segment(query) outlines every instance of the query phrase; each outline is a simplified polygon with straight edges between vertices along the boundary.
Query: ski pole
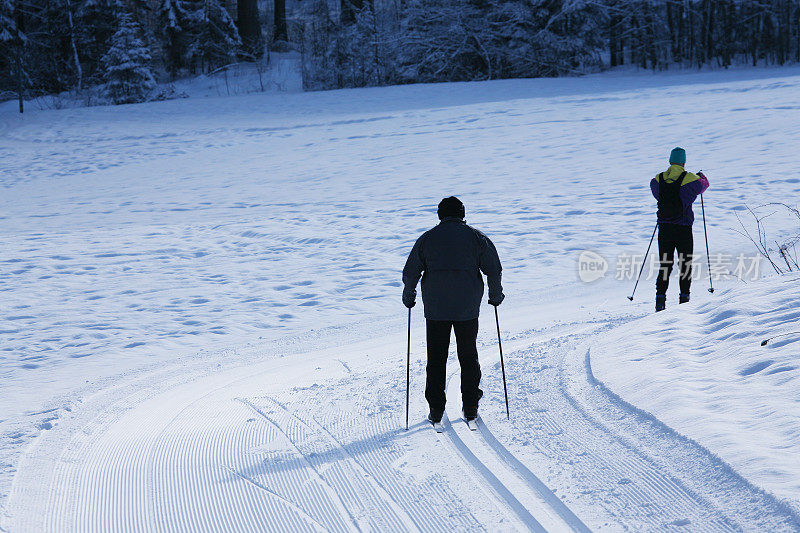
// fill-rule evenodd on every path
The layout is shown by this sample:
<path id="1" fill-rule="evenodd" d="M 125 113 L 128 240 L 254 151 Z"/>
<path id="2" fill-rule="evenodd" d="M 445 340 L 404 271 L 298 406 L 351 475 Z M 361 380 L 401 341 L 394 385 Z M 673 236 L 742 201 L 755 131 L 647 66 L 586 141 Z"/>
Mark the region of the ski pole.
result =
<path id="1" fill-rule="evenodd" d="M 411 332 L 411 308 L 408 308 L 408 325 L 407 358 L 407 376 L 406 399 L 406 430 L 410 429 L 409 428 L 409 399 L 410 395 L 409 391 L 410 385 L 410 354 Z"/>
<path id="2" fill-rule="evenodd" d="M 765 346 L 769 343 L 768 342 L 776 338 L 792 335 L 800 335 L 800 331 L 794 331 L 796 332 L 791 332 L 778 335 L 772 337 L 764 340 L 761 342 L 761 346 Z"/>
<path id="3" fill-rule="evenodd" d="M 632 294 L 627 298 L 631 301 L 633 301 L 635 292 L 639 282 L 645 265 L 646 259 L 648 257 L 651 246 L 655 236 L 656 231 L 658 227 L 658 222 L 656 222 L 645 256 L 636 281 Z"/>
<path id="4" fill-rule="evenodd" d="M 495 304 L 495 312 L 499 346 L 501 366 L 503 382 L 505 399 L 507 414 L 507 419 L 510 419 L 510 414 L 508 398 L 505 372 L 501 338 L 500 334 L 499 317 L 497 307 Z"/>
<path id="5" fill-rule="evenodd" d="M 701 192 L 701 206 L 703 217 L 703 223 L 704 229 L 705 241 L 707 252 L 707 258 L 709 279 L 710 287 L 708 290 L 710 293 L 714 293 L 713 282 L 710 263 L 710 254 L 709 249 L 707 232 L 706 225 L 706 220 L 704 208 L 703 197 Z"/>

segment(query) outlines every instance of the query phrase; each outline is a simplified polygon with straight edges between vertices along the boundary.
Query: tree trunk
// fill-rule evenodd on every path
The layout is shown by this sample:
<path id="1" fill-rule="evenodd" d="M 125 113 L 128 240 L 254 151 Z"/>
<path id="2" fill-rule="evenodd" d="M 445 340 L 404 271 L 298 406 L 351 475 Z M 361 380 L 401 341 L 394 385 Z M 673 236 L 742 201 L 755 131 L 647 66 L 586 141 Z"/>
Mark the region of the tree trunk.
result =
<path id="1" fill-rule="evenodd" d="M 261 29 L 258 10 L 257 0 L 237 0 L 237 25 L 240 36 L 242 40 L 243 49 L 248 56 L 254 59 L 262 58 L 263 54 L 263 49 L 264 41 Z"/>
<path id="2" fill-rule="evenodd" d="M 23 10 L 18 2 L 15 8 L 15 19 L 17 34 L 16 42 L 14 47 L 15 51 L 16 80 L 19 111 L 20 114 L 24 113 L 24 100 L 23 96 L 24 86 L 23 57 L 24 45 L 23 34 L 25 30 L 25 22 Z"/>
<path id="3" fill-rule="evenodd" d="M 66 0 L 67 13 L 70 33 L 70 41 L 73 54 L 73 60 L 75 65 L 77 80 L 77 88 L 82 90 L 82 79 L 83 75 L 76 43 L 74 23 L 73 21 L 72 4 L 71 0 Z"/>
<path id="4" fill-rule="evenodd" d="M 695 17 L 693 13 L 689 12 L 687 16 L 689 23 L 688 31 L 689 37 L 689 46 L 688 55 L 693 65 L 696 61 L 697 55 L 695 24 Z"/>
<path id="5" fill-rule="evenodd" d="M 795 44 L 795 61 L 800 63 L 800 5 L 796 5 L 795 8 L 793 18 L 795 22 L 794 34 Z"/>
<path id="6" fill-rule="evenodd" d="M 759 28 L 761 24 L 761 19 L 762 17 L 760 13 L 758 13 L 755 18 L 754 22 L 751 26 L 752 30 L 751 49 L 750 51 L 752 56 L 752 64 L 754 67 L 757 66 L 758 56 L 758 46 L 759 42 L 760 34 Z"/>
<path id="7" fill-rule="evenodd" d="M 21 53 L 22 49 L 21 46 L 18 46 L 16 56 L 16 70 L 17 92 L 19 111 L 20 114 L 24 113 L 23 85 L 23 77 L 22 68 Z"/>
<path id="8" fill-rule="evenodd" d="M 609 43 L 610 63 L 610 67 L 615 67 L 621 65 L 622 63 L 620 56 L 620 35 L 621 31 L 620 24 L 620 19 L 618 15 L 612 15 L 609 19 L 608 35 Z"/>
<path id="9" fill-rule="evenodd" d="M 668 64 L 675 61 L 680 56 L 677 48 L 678 42 L 677 38 L 675 14 L 674 15 L 675 7 L 670 3 L 666 3 L 667 24 L 669 33 L 670 45 L 669 43 L 670 56 L 666 60 Z"/>
<path id="10" fill-rule="evenodd" d="M 285 0 L 274 0 L 274 29 L 273 42 L 284 41 L 288 41 L 288 32 L 286 14 L 286 5 Z"/>

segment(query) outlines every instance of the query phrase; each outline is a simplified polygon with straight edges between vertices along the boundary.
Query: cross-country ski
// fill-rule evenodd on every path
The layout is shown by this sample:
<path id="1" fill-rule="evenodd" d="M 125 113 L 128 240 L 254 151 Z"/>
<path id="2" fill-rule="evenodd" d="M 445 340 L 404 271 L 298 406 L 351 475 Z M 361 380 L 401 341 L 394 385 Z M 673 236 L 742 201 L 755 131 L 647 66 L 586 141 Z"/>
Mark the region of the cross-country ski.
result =
<path id="1" fill-rule="evenodd" d="M 0 533 L 231 531 L 800 532 L 800 219 L 798 1 L 770 2 L 489 2 L 272 2 L 203 0 L 124 2 L 0 2 Z"/>

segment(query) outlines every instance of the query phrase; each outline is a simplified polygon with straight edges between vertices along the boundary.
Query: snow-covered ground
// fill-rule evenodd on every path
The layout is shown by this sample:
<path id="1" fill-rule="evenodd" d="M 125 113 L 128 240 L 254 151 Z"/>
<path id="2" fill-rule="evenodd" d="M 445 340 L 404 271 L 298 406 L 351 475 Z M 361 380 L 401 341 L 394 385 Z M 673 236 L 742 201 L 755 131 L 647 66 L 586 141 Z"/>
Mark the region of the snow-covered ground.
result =
<path id="1" fill-rule="evenodd" d="M 769 337 L 800 330 L 800 276 L 787 274 L 720 293 L 712 300 L 652 316 L 637 322 L 637 328 L 620 328 L 604 336 L 591 351 L 592 370 L 597 378 L 626 401 L 652 414 L 665 424 L 714 452 L 748 479 L 797 506 L 800 499 L 800 365 L 800 333 L 777 338 L 762 347 L 761 342 Z"/>
<path id="2" fill-rule="evenodd" d="M 796 369 L 736 375 L 765 358 L 787 369 L 796 343 L 741 351 L 763 336 L 741 298 L 768 305 L 772 285 L 721 280 L 713 297 L 699 284 L 691 306 L 632 323 L 652 310 L 652 281 L 643 282 L 633 305 L 626 299 L 633 282 L 613 280 L 617 255 L 642 254 L 652 231 L 654 204 L 647 185 L 675 144 L 687 148 L 691 170 L 704 169 L 713 187 L 705 196 L 710 240 L 716 253 L 751 253 L 734 216 L 748 205 L 796 199 L 800 190 L 796 161 L 799 69 L 692 74 L 605 76 L 179 100 L 139 105 L 14 114 L 11 104 L 0 106 L 0 251 L 0 464 L 1 527 L 14 531 L 134 528 L 153 530 L 278 527 L 315 530 L 392 529 L 649 529 L 690 525 L 692 530 L 790 530 L 798 527 L 797 466 L 775 464 L 797 452 L 797 400 Z M 449 430 L 439 438 L 424 426 L 422 322 L 414 309 L 411 432 L 404 432 L 404 309 L 399 301 L 401 267 L 415 237 L 435 223 L 435 204 L 450 193 L 465 200 L 468 221 L 493 237 L 503 261 L 507 301 L 500 307 L 514 416 L 505 422 L 492 319 L 485 309 L 481 331 L 487 396 L 479 435 L 465 433 L 455 399 L 448 404 Z M 575 263 L 585 249 L 613 262 L 605 281 L 580 282 Z M 653 414 L 676 431 L 671 433 L 594 384 L 584 365 L 588 346 L 597 377 L 625 400 Z M 673 350 L 658 350 L 675 318 L 691 317 Z M 769 319 L 788 321 L 797 293 L 790 282 L 778 297 L 786 308 Z M 748 337 L 728 337 L 713 320 L 740 320 Z M 782 439 L 784 450 L 751 441 L 761 428 Z M 612 354 L 603 332 L 624 340 L 627 350 Z M 712 404 L 734 401 L 725 421 Z M 720 365 L 705 373 L 703 356 Z M 764 399 L 776 382 L 783 392 Z M 697 339 L 697 351 L 679 351 Z"/>

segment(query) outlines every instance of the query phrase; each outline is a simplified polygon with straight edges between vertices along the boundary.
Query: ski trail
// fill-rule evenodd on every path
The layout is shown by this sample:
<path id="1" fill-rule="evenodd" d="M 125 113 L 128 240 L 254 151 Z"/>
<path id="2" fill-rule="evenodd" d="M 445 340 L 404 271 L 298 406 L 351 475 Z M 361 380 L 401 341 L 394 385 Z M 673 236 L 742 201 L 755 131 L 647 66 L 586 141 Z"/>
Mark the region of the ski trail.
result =
<path id="1" fill-rule="evenodd" d="M 467 465 L 475 471 L 495 494 L 495 497 L 510 509 L 524 526 L 531 531 L 543 533 L 548 532 L 538 520 L 534 517 L 526 506 L 514 495 L 514 490 L 510 488 L 493 473 L 485 458 L 480 458 L 473 453 L 476 443 L 467 444 L 448 418 L 448 422 L 445 432 Z M 464 420 L 458 420 L 456 424 L 467 426 L 460 423 Z"/>
<path id="2" fill-rule="evenodd" d="M 536 345 L 544 348 L 532 351 L 539 357 L 531 357 L 532 349 L 524 350 L 509 355 L 527 363 L 528 369 L 536 378 L 538 392 L 527 401 L 516 402 L 515 419 L 528 420 L 547 437 L 538 444 L 545 453 L 558 454 L 560 446 L 568 446 L 569 452 L 561 452 L 560 457 L 572 461 L 573 475 L 580 473 L 589 485 L 602 486 L 616 479 L 617 486 L 611 495 L 617 502 L 613 509 L 628 509 L 631 519 L 639 520 L 649 528 L 662 528 L 672 524 L 691 523 L 694 531 L 729 531 L 737 529 L 724 517 L 715 512 L 712 507 L 688 491 L 640 453 L 636 445 L 623 446 L 612 435 L 584 419 L 567 398 L 557 380 L 560 366 L 555 358 L 563 352 L 560 348 L 584 336 L 560 336 Z M 545 375 L 554 381 L 545 380 Z"/>
<path id="3" fill-rule="evenodd" d="M 397 354 L 396 343 L 380 337 L 361 347 L 375 358 L 347 372 L 332 354 L 341 353 L 341 343 L 327 352 L 283 358 L 172 381 L 155 373 L 86 400 L 82 415 L 51 429 L 31 448 L 15 490 L 16 515 L 8 523 L 11 531 L 276 531 L 486 531 L 689 530 L 693 532 L 797 530 L 797 523 L 768 495 L 758 492 L 707 453 L 626 408 L 591 381 L 585 343 L 619 322 L 612 320 L 522 330 L 508 339 L 507 368 L 512 416 L 507 422 L 495 343 L 483 342 L 484 397 L 478 431 L 470 431 L 461 418 L 456 362 L 449 371 L 446 432 L 437 435 L 421 418 L 424 401 L 415 392 L 411 431 L 404 431 L 405 353 Z M 411 384 L 419 390 L 424 382 L 424 364 L 414 364 Z"/>
<path id="4" fill-rule="evenodd" d="M 328 481 L 323 478 L 318 468 L 313 465 L 291 437 L 283 428 L 280 424 L 271 418 L 248 400 L 239 398 L 238 400 L 246 405 L 272 425 L 275 429 L 281 433 L 297 452 L 304 462 L 314 474 L 314 479 L 319 482 L 332 501 L 336 502 L 336 507 L 341 516 L 345 517 L 349 520 L 356 531 L 363 531 L 363 527 L 350 512 L 339 494 Z M 236 474 L 261 487 L 261 485 L 240 473 L 236 471 Z M 293 502 L 292 507 L 297 507 Z"/>
<path id="5" fill-rule="evenodd" d="M 313 429 L 308 422 L 295 413 L 288 410 L 285 405 L 271 397 L 264 398 L 277 406 L 289 416 L 300 423 L 304 427 L 317 435 L 322 435 L 337 451 L 340 459 L 348 463 L 361 474 L 378 498 L 390 507 L 393 516 L 388 516 L 390 524 L 393 518 L 403 524 L 408 531 L 420 531 L 417 525 L 412 519 L 385 490 L 364 467 L 362 463 L 338 440 L 321 424 L 310 416 L 311 423 L 318 429 Z M 268 418 L 264 413 L 250 403 L 246 401 L 254 410 L 264 417 Z"/>
<path id="6" fill-rule="evenodd" d="M 386 501 L 396 503 L 395 512 L 407 517 L 405 522 L 398 521 L 391 529 L 437 531 L 497 529 L 509 529 L 509 521 L 502 504 L 497 504 L 498 514 L 494 520 L 496 527 L 488 527 L 492 522 L 477 524 L 472 517 L 476 505 L 480 506 L 482 515 L 486 515 L 486 501 L 494 502 L 494 495 L 477 481 L 479 492 L 487 490 L 485 498 L 472 498 L 468 508 L 459 509 L 457 505 L 461 497 L 473 495 L 450 489 L 451 482 L 440 479 L 441 469 L 447 469 L 447 475 L 459 477 L 459 485 L 463 485 L 462 462 L 455 450 L 443 454 L 441 446 L 432 441 L 427 422 L 415 423 L 408 432 L 398 428 L 396 416 L 374 416 L 352 417 L 353 412 L 369 413 L 370 406 L 361 400 L 374 401 L 374 396 L 367 394 L 362 397 L 354 395 L 349 398 L 357 402 L 347 414 L 332 407 L 320 409 L 320 405 L 311 397 L 299 401 L 294 395 L 288 396 L 286 403 L 274 397 L 253 399 L 256 403 L 266 402 L 291 415 L 302 425 L 326 440 L 336 452 L 337 463 L 350 459 L 361 467 L 359 476 L 374 481 Z M 437 462 L 436 467 L 425 466 L 425 481 L 420 485 L 413 484 L 399 472 L 409 456 L 424 452 L 420 445 L 430 449 L 428 458 Z M 336 391 L 342 395 L 343 383 L 319 391 L 320 397 L 331 398 L 329 393 Z M 398 436 L 398 441 L 384 441 L 386 434 Z M 414 446 L 403 441 L 414 439 Z M 475 485 L 469 485 L 471 493 L 475 491 Z M 394 387 L 387 394 L 395 396 Z M 361 394 L 366 390 L 362 387 L 358 387 Z"/>
<path id="7" fill-rule="evenodd" d="M 543 483 L 533 484 L 523 476 L 493 447 L 482 436 L 484 423 L 481 417 L 478 425 L 480 430 L 477 434 L 469 429 L 464 418 L 455 418 L 457 424 L 448 424 L 446 432 L 467 464 L 480 474 L 487 483 L 530 531 L 565 531 L 569 530 L 585 532 L 590 530 L 562 504 L 558 506 L 553 506 L 553 500 L 558 500 L 546 486 L 542 492 Z M 451 386 L 452 378 L 456 375 L 456 371 L 451 371 L 448 376 L 447 391 L 448 419 L 452 412 L 460 407 L 460 388 Z"/>
<path id="8" fill-rule="evenodd" d="M 683 460 L 677 465 L 682 467 L 673 478 L 674 482 L 703 505 L 710 506 L 722 504 L 725 508 L 736 511 L 726 519 L 728 525 L 737 529 L 768 529 L 776 531 L 800 531 L 800 517 L 792 507 L 761 489 L 754 486 L 720 459 L 692 440 L 678 433 L 648 413 L 640 410 L 624 401 L 594 376 L 591 365 L 591 347 L 586 347 L 585 357 L 580 357 L 578 349 L 565 359 L 565 365 L 573 367 L 573 372 L 583 372 L 584 380 L 563 381 L 567 399 L 591 422 L 614 436 L 621 443 L 647 459 L 649 453 L 655 457 L 666 455 L 665 450 L 671 456 Z M 644 440 L 644 449 L 634 447 L 634 439 L 649 434 L 660 438 Z M 695 469 L 694 476 L 686 476 L 687 465 Z M 703 489 L 714 488 L 703 495 Z"/>
<path id="9" fill-rule="evenodd" d="M 517 381 L 509 394 L 513 412 L 511 420 L 506 423 L 498 363 L 486 374 L 485 387 L 490 390 L 481 420 L 491 419 L 496 430 L 482 432 L 486 441 L 513 444 L 506 457 L 541 479 L 543 475 L 548 486 L 572 486 L 571 501 L 564 502 L 571 509 L 578 502 L 581 508 L 593 508 L 592 524 L 596 524 L 604 518 L 628 524 L 635 529 L 665 529 L 687 526 L 699 532 L 756 530 L 791 531 L 792 518 L 775 502 L 751 489 L 737 474 L 719 467 L 718 460 L 702 449 L 682 450 L 681 440 L 669 432 L 650 430 L 646 420 L 635 420 L 588 379 L 583 358 L 571 355 L 598 332 L 616 326 L 617 320 L 594 325 L 594 331 L 566 334 L 554 329 L 550 339 L 544 337 L 524 348 L 510 351 L 506 362 L 508 374 L 531 376 L 524 382 Z M 514 434 L 542 435 L 521 445 Z M 459 405 L 458 395 L 448 391 L 454 402 Z"/>
<path id="10" fill-rule="evenodd" d="M 313 526 L 317 532 L 327 533 L 330 531 L 317 521 L 301 508 L 289 500 L 283 497 L 271 490 L 267 487 L 248 477 L 234 470 L 229 468 L 229 470 L 233 475 L 237 476 L 273 496 L 290 507 L 301 517 L 309 522 L 309 524 Z"/>
<path id="11" fill-rule="evenodd" d="M 479 430 L 486 443 L 507 465 L 512 471 L 523 479 L 528 485 L 533 490 L 550 506 L 573 531 L 584 533 L 590 533 L 590 529 L 559 499 L 554 495 L 552 491 L 506 448 L 498 441 L 481 419 Z"/>

